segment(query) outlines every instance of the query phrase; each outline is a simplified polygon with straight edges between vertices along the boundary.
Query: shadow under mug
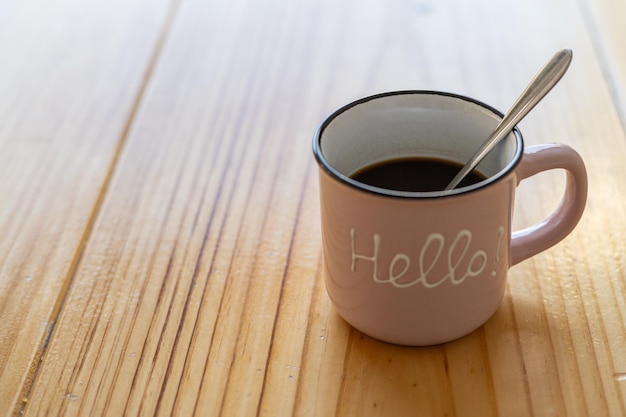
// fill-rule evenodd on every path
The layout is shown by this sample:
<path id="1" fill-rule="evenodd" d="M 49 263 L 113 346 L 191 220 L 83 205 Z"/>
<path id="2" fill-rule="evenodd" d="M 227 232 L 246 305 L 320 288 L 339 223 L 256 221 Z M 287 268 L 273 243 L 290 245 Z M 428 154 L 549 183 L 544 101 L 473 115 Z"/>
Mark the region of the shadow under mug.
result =
<path id="1" fill-rule="evenodd" d="M 563 144 L 545 144 L 524 148 L 521 132 L 516 128 L 475 168 L 487 178 L 478 183 L 448 192 L 405 192 L 371 186 L 352 179 L 351 175 L 363 168 L 387 160 L 411 157 L 438 158 L 464 164 L 501 120 L 502 114 L 481 102 L 463 96 L 433 91 L 399 91 L 370 96 L 351 103 L 334 112 L 322 122 L 314 137 L 313 151 L 319 166 L 321 216 L 326 288 L 334 308 L 350 324 L 365 334 L 390 343 L 419 346 L 443 343 L 464 336 L 483 324 L 497 309 L 505 293 L 508 268 L 556 244 L 573 230 L 583 213 L 587 195 L 587 176 L 583 161 L 573 149 Z M 511 228 L 515 190 L 523 179 L 549 169 L 564 169 L 567 175 L 564 194 L 560 204 L 548 218 L 530 228 L 513 232 Z"/>

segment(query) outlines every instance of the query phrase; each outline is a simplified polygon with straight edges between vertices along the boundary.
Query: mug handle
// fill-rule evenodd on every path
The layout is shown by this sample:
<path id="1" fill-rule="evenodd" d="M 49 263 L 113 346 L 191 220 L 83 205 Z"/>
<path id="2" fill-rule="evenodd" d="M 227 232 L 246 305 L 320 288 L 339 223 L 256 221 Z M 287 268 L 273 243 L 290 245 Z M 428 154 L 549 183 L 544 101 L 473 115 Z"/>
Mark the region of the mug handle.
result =
<path id="1" fill-rule="evenodd" d="M 551 215 L 544 220 L 528 228 L 512 233 L 510 249 L 510 267 L 549 248 L 563 239 L 574 229 L 581 217 L 586 204 L 588 184 L 586 169 L 581 157 L 576 151 L 567 145 L 554 143 L 531 146 L 525 150 L 516 172 L 518 177 L 518 185 L 523 180 L 544 171 L 552 169 L 565 169 L 567 175 L 564 195 L 559 205 Z"/>

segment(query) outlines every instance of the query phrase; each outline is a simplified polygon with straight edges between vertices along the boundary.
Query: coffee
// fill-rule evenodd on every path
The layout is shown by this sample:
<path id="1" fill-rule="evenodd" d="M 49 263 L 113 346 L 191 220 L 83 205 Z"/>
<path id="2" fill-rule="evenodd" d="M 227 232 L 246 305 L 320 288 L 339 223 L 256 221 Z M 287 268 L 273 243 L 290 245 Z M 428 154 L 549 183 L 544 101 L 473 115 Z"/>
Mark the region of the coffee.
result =
<path id="1" fill-rule="evenodd" d="M 398 191 L 417 192 L 442 191 L 460 170 L 462 165 L 443 159 L 412 157 L 384 161 L 364 167 L 350 176 L 355 180 L 376 187 Z M 487 178 L 476 171 L 472 171 L 457 187 L 458 188 L 474 184 Z"/>

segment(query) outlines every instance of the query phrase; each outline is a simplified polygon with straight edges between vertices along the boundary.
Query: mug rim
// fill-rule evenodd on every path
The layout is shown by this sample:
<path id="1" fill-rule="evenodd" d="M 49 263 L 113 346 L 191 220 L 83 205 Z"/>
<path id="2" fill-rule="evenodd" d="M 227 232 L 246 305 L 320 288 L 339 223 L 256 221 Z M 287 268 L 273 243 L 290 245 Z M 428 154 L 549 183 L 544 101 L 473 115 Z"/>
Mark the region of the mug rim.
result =
<path id="1" fill-rule="evenodd" d="M 512 132 L 516 138 L 517 147 L 512 159 L 502 170 L 480 182 L 448 191 L 444 190 L 438 191 L 420 192 L 402 191 L 372 186 L 355 180 L 341 173 L 330 164 L 322 153 L 321 142 L 324 131 L 332 121 L 340 115 L 353 108 L 364 103 L 386 97 L 405 95 L 437 95 L 461 100 L 478 105 L 501 118 L 504 116 L 502 112 L 478 100 L 462 95 L 453 93 L 431 90 L 399 90 L 369 95 L 353 101 L 339 108 L 323 119 L 315 133 L 313 143 L 313 152 L 318 165 L 328 174 L 336 180 L 353 188 L 380 196 L 408 199 L 426 199 L 451 197 L 478 191 L 496 183 L 513 171 L 521 159 L 524 148 L 523 137 L 517 125 L 513 127 Z"/>

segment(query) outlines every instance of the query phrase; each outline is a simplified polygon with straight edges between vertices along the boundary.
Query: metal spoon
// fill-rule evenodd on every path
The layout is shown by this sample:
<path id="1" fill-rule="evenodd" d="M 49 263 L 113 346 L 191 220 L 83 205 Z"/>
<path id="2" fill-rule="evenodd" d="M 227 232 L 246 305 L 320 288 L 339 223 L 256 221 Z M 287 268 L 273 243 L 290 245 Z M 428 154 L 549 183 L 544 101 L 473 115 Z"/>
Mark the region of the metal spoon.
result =
<path id="1" fill-rule="evenodd" d="M 479 163 L 499 141 L 507 135 L 519 121 L 525 117 L 535 106 L 559 81 L 565 73 L 569 66 L 572 59 L 572 51 L 567 48 L 556 53 L 544 66 L 537 74 L 498 125 L 489 137 L 472 157 L 446 187 L 445 190 L 453 190 Z"/>

